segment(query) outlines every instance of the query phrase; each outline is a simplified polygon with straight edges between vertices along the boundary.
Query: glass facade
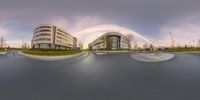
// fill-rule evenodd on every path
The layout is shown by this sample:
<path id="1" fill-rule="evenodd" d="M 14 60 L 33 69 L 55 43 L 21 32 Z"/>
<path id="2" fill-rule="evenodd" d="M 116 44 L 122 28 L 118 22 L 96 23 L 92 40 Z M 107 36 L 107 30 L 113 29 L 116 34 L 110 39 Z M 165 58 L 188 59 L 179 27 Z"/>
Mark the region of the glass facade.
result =
<path id="1" fill-rule="evenodd" d="M 120 36 L 110 35 L 112 36 L 108 36 L 107 39 L 107 49 L 113 50 L 120 49 Z"/>

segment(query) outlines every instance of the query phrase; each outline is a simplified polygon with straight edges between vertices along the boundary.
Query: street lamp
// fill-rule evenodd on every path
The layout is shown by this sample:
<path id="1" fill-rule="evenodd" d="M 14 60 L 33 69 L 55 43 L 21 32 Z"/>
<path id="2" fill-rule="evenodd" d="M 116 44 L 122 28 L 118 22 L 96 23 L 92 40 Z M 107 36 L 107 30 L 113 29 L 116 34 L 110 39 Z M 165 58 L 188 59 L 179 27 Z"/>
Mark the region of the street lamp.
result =
<path id="1" fill-rule="evenodd" d="M 174 40 L 173 36 L 171 32 L 169 32 L 169 33 L 171 37 L 171 47 L 174 48 Z"/>

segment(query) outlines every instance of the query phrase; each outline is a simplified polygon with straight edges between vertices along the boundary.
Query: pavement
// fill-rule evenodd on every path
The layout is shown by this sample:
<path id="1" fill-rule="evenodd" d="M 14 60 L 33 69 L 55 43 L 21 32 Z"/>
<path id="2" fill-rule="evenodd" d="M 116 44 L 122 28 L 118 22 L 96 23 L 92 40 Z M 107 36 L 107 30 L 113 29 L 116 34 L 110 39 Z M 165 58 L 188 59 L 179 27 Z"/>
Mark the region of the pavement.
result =
<path id="1" fill-rule="evenodd" d="M 4 55 L 0 55 L 0 100 L 200 100 L 200 56 L 195 54 L 175 53 L 176 57 L 174 59 L 163 62 L 149 63 L 139 61 L 132 59 L 130 53 L 126 53 L 103 55 L 100 56 L 95 54 L 92 52 L 88 55 L 60 61 L 48 62 L 31 59 L 20 55 L 15 51 L 11 51 Z"/>
<path id="2" fill-rule="evenodd" d="M 100 55 L 113 54 L 117 54 L 124 53 L 128 53 L 130 51 L 124 51 L 126 50 L 122 51 L 102 51 L 98 50 L 100 51 L 96 50 L 98 51 L 94 51 L 96 55 Z"/>
<path id="3" fill-rule="evenodd" d="M 0 51 L 0 55 L 4 55 L 8 53 L 5 51 Z"/>
<path id="4" fill-rule="evenodd" d="M 139 61 L 148 62 L 160 62 L 170 60 L 175 57 L 175 54 L 169 53 L 133 53 L 131 56 L 132 58 Z"/>
<path id="5" fill-rule="evenodd" d="M 22 52 L 18 52 L 19 54 L 28 58 L 35 59 L 33 60 L 47 61 L 56 61 L 68 59 L 71 59 L 75 57 L 83 56 L 88 54 L 88 52 L 84 52 L 76 54 L 70 55 L 56 56 L 44 56 L 34 55 L 26 54 Z"/>

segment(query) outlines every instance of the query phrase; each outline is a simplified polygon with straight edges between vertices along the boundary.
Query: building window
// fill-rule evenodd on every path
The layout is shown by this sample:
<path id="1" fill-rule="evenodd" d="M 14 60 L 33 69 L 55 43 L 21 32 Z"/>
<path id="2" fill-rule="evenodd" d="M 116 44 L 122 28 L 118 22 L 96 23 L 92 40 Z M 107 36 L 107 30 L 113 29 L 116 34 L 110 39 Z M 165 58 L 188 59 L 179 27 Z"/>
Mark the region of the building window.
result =
<path id="1" fill-rule="evenodd" d="M 115 49 L 113 50 L 118 49 L 120 49 L 120 37 L 118 36 L 108 36 L 107 39 L 108 39 L 107 46 L 108 44 L 107 49 Z"/>
<path id="2" fill-rule="evenodd" d="M 50 48 L 50 45 L 48 44 L 40 44 L 40 46 L 39 44 L 40 48 Z"/>
<path id="3" fill-rule="evenodd" d="M 35 34 L 34 39 L 35 37 L 44 36 L 51 36 L 51 34 L 47 33 L 44 33 L 36 35 Z"/>
<path id="4" fill-rule="evenodd" d="M 40 39 L 35 39 L 35 41 L 51 41 L 51 39 L 49 38 L 38 38 Z"/>
<path id="5" fill-rule="evenodd" d="M 35 30 L 35 31 L 40 29 L 47 28 L 51 28 L 51 26 L 40 26 L 42 27 L 37 27 Z"/>
<path id="6" fill-rule="evenodd" d="M 42 30 L 36 31 L 34 34 L 41 32 L 51 32 L 51 30 L 44 29 Z"/>

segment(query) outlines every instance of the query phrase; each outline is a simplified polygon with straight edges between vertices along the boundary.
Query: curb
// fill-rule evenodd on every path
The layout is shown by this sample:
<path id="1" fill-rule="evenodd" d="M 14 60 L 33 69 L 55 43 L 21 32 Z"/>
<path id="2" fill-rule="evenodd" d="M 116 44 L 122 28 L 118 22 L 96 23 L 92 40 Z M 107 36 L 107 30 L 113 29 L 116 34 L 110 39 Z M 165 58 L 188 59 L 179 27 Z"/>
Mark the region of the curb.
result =
<path id="1" fill-rule="evenodd" d="M 96 55 L 100 55 L 113 54 L 118 54 L 125 53 L 129 53 L 129 51 L 94 51 Z"/>
<path id="2" fill-rule="evenodd" d="M 192 54 L 195 53 L 193 54 L 200 53 L 200 51 L 185 51 L 181 52 L 167 52 L 170 53 L 188 53 Z"/>
<path id="3" fill-rule="evenodd" d="M 42 56 L 34 55 L 26 54 L 22 52 L 19 52 L 19 54 L 28 58 L 35 59 L 33 60 L 47 61 L 57 61 L 69 59 L 82 56 L 86 54 L 87 54 L 87 52 L 83 52 L 78 54 L 71 55 L 61 56 Z"/>
<path id="4" fill-rule="evenodd" d="M 0 52 L 0 55 L 4 55 L 8 53 L 6 52 Z"/>
<path id="5" fill-rule="evenodd" d="M 129 55 L 132 56 L 130 57 L 138 61 L 150 63 L 155 62 L 156 63 L 157 62 L 161 62 L 168 61 L 174 58 L 175 58 L 176 55 L 171 53 L 166 53 L 160 54 L 163 56 L 158 56 L 147 54 L 138 53 L 136 54 Z"/>

